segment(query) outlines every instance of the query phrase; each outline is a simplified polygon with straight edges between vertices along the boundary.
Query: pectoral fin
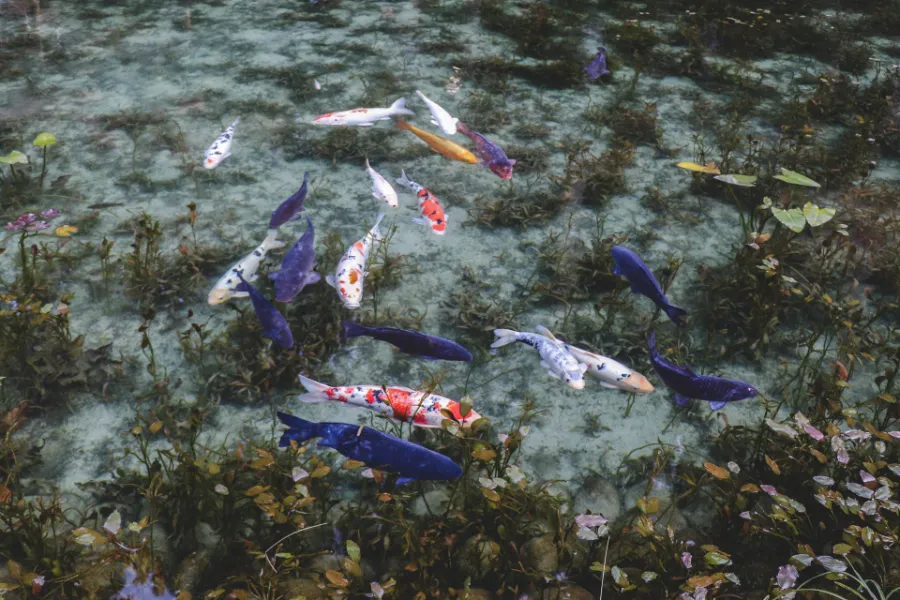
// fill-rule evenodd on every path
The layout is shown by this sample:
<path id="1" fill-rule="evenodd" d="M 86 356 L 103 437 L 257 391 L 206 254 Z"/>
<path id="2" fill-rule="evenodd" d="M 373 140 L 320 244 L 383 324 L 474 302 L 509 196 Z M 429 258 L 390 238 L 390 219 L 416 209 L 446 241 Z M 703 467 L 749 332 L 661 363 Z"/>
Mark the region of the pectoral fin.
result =
<path id="1" fill-rule="evenodd" d="M 685 396 L 676 393 L 675 398 L 676 404 L 683 407 L 688 405 L 690 403 L 691 399 Z"/>
<path id="2" fill-rule="evenodd" d="M 334 276 L 335 275 L 327 275 L 325 279 L 327 285 L 328 285 L 336 289 L 338 289 L 336 280 Z"/>
<path id="3" fill-rule="evenodd" d="M 708 403 L 711 409 L 717 411 L 723 408 L 727 404 L 726 400 L 712 400 Z"/>
<path id="4" fill-rule="evenodd" d="M 417 480 L 416 479 L 412 477 L 398 477 L 397 481 L 396 482 L 396 487 L 399 487 L 413 482 Z"/>
<path id="5" fill-rule="evenodd" d="M 611 389 L 621 389 L 616 386 L 606 382 L 600 382 L 600 386 Z"/>
<path id="6" fill-rule="evenodd" d="M 579 365 L 579 369 L 580 369 L 582 374 L 583 374 L 588 371 L 589 366 L 583 363 L 580 363 Z"/>
<path id="7" fill-rule="evenodd" d="M 548 370 L 547 372 L 549 376 L 550 376 L 556 379 L 561 379 L 560 375 L 552 370 Z"/>

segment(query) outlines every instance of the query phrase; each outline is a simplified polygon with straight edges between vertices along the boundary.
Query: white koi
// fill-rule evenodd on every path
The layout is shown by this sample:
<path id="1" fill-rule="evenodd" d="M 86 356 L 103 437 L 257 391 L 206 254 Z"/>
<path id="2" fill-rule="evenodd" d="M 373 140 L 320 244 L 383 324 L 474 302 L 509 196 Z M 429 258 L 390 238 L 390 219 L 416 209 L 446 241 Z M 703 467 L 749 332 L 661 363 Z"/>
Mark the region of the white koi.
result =
<path id="1" fill-rule="evenodd" d="M 406 98 L 400 98 L 387 108 L 360 108 L 339 112 L 327 113 L 314 118 L 311 122 L 318 125 L 347 126 L 373 126 L 376 121 L 385 121 L 399 115 L 414 115 L 414 112 L 406 108 Z"/>
<path id="2" fill-rule="evenodd" d="M 335 289 L 338 293 L 344 306 L 349 309 L 356 309 L 360 307 L 363 294 L 363 285 L 366 274 L 365 269 L 369 252 L 374 242 L 382 239 L 379 229 L 379 225 L 385 214 L 379 214 L 375 224 L 366 236 L 349 247 L 338 263 L 335 274 L 326 276 L 326 283 Z"/>
<path id="3" fill-rule="evenodd" d="M 384 201 L 393 208 L 397 208 L 399 204 L 397 193 L 385 178 L 370 166 L 368 159 L 366 159 L 366 169 L 372 181 L 372 194 L 376 199 Z"/>
<path id="4" fill-rule="evenodd" d="M 587 373 L 599 380 L 601 386 L 613 389 L 617 389 L 634 393 L 646 394 L 654 391 L 654 386 L 641 374 L 609 358 L 571 345 L 559 340 L 546 328 L 542 326 L 536 326 L 537 332 L 560 345 L 581 363 L 586 364 L 588 368 Z"/>
<path id="5" fill-rule="evenodd" d="M 320 91 L 322 87 L 319 81 L 318 80 L 314 80 L 314 86 L 315 90 Z"/>
<path id="6" fill-rule="evenodd" d="M 241 298 L 250 296 L 248 292 L 237 292 L 233 290 L 242 282 L 234 273 L 240 273 L 246 281 L 252 282 L 258 279 L 257 272 L 262 261 L 269 250 L 285 247 L 285 243 L 277 240 L 277 230 L 272 229 L 267 231 L 267 236 L 255 250 L 233 265 L 216 283 L 209 293 L 207 302 L 211 305 L 220 304 L 232 298 Z"/>
<path id="7" fill-rule="evenodd" d="M 491 348 L 498 348 L 516 341 L 524 343 L 537 349 L 542 359 L 541 366 L 547 368 L 549 376 L 562 380 L 570 387 L 577 390 L 583 389 L 585 385 L 583 375 L 588 369 L 587 365 L 581 363 L 559 344 L 542 335 L 531 333 L 526 333 L 505 329 L 495 329 L 494 334 L 497 339 L 491 344 Z"/>
<path id="8" fill-rule="evenodd" d="M 205 169 L 211 170 L 218 166 L 223 160 L 231 155 L 230 150 L 236 126 L 241 121 L 239 116 L 223 133 L 218 136 L 212 144 L 206 151 L 203 165 Z"/>
<path id="9" fill-rule="evenodd" d="M 432 116 L 431 122 L 442 130 L 446 135 L 453 135 L 457 133 L 457 125 L 458 119 L 453 117 L 443 108 L 435 102 L 426 97 L 422 92 L 417 90 L 416 93 L 425 103 L 429 109 Z"/>

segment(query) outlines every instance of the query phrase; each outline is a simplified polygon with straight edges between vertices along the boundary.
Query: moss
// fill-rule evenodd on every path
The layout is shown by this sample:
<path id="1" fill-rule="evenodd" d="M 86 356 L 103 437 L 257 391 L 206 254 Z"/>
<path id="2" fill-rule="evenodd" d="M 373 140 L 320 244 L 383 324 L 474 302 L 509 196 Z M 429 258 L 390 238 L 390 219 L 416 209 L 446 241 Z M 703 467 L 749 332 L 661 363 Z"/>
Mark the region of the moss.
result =
<path id="1" fill-rule="evenodd" d="M 611 46 L 615 51 L 615 55 L 627 61 L 638 61 L 645 64 L 653 49 L 663 41 L 656 31 L 655 25 L 646 25 L 636 20 L 627 20 L 620 24 L 611 24 L 607 29 L 607 38 Z"/>

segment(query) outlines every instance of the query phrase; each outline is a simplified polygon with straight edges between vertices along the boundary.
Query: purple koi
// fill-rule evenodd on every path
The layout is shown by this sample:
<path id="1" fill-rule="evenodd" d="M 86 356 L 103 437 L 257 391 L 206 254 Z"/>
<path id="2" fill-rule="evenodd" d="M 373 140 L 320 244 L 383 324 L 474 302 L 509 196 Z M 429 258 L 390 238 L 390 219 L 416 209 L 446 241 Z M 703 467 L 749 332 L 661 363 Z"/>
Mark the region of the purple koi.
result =
<path id="1" fill-rule="evenodd" d="M 601 47 L 594 58 L 584 69 L 592 80 L 596 80 L 605 75 L 611 74 L 607 67 L 607 57 L 605 48 Z"/>
<path id="2" fill-rule="evenodd" d="M 496 175 L 505 180 L 511 179 L 513 174 L 513 167 L 517 161 L 513 159 L 509 159 L 505 153 L 501 148 L 484 136 L 471 130 L 461 122 L 457 122 L 457 130 L 475 142 L 477 151 L 481 156 L 478 163 L 488 168 Z"/>
<path id="3" fill-rule="evenodd" d="M 270 230 L 278 228 L 285 223 L 291 220 L 298 218 L 300 213 L 304 211 L 304 204 L 308 191 L 308 187 L 309 173 L 305 171 L 303 183 L 299 190 L 294 194 L 283 202 L 272 214 L 269 225 Z"/>
<path id="4" fill-rule="evenodd" d="M 304 233 L 284 256 L 279 271 L 269 274 L 269 278 L 275 282 L 275 299 L 280 302 L 289 302 L 302 291 L 305 286 L 320 281 L 321 275 L 313 270 L 317 260 L 314 245 L 314 229 L 311 220 L 307 214 L 308 228 Z"/>

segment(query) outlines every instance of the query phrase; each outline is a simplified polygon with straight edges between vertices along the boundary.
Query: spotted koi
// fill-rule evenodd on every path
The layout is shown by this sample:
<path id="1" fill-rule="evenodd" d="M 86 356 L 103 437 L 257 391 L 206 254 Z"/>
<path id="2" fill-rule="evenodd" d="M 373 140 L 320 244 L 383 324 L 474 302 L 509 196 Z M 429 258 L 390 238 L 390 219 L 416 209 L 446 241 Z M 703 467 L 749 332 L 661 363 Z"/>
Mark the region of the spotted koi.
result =
<path id="1" fill-rule="evenodd" d="M 237 124 L 241 121 L 239 116 L 223 133 L 219 135 L 205 153 L 204 168 L 210 170 L 218 166 L 223 160 L 231 155 L 230 149 Z"/>
<path id="2" fill-rule="evenodd" d="M 407 187 L 416 193 L 422 218 L 413 219 L 413 222 L 423 225 L 429 226 L 434 233 L 438 235 L 444 235 L 446 231 L 447 221 L 444 209 L 439 199 L 427 189 L 407 177 L 403 169 L 401 178 L 396 179 L 396 182 Z"/>
<path id="3" fill-rule="evenodd" d="M 379 225 L 385 214 L 380 214 L 371 230 L 367 233 L 365 237 L 351 245 L 342 257 L 337 266 L 335 274 L 326 276 L 326 283 L 337 290 L 344 306 L 349 309 L 359 309 L 362 300 L 364 279 L 366 274 L 365 270 L 369 252 L 373 243 L 381 239 Z"/>

